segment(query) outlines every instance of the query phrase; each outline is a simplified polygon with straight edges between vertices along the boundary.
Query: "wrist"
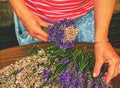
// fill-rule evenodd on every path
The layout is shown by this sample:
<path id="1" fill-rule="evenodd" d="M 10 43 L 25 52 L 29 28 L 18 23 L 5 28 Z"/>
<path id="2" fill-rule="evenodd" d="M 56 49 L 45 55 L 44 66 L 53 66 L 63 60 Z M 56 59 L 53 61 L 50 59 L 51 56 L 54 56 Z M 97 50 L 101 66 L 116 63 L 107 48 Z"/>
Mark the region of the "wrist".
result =
<path id="1" fill-rule="evenodd" d="M 95 36 L 94 41 L 95 42 L 108 42 L 109 40 L 107 36 Z"/>
<path id="2" fill-rule="evenodd" d="M 102 42 L 109 41 L 108 37 L 108 33 L 107 28 L 101 28 L 104 30 L 101 30 L 97 28 L 95 32 L 94 41 L 97 42 L 101 41 Z"/>
<path id="3" fill-rule="evenodd" d="M 97 35 L 94 40 L 94 44 L 99 43 L 110 43 L 108 37 L 106 36 L 99 37 L 101 36 L 97 37 Z"/>
<path id="4" fill-rule="evenodd" d="M 102 43 L 100 44 L 105 43 L 111 43 L 108 41 L 94 41 L 94 44 L 99 44 Z"/>

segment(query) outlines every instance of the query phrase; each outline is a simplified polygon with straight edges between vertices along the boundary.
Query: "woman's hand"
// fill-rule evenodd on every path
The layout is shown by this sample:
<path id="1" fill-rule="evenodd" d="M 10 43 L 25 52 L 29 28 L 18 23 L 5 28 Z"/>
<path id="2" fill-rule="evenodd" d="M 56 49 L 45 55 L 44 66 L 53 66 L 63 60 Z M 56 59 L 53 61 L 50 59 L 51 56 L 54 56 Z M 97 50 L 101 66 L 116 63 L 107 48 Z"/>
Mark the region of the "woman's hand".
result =
<path id="1" fill-rule="evenodd" d="M 96 59 L 94 70 L 93 76 L 96 77 L 99 75 L 101 68 L 104 63 L 108 63 L 108 70 L 104 75 L 104 77 L 106 81 L 106 83 L 110 83 L 108 82 L 114 77 L 118 75 L 119 71 L 119 64 L 120 66 L 119 61 L 119 57 L 115 51 L 110 43 L 96 43 L 94 46 L 95 59 Z"/>
<path id="2" fill-rule="evenodd" d="M 24 0 L 9 0 L 10 3 L 15 12 L 22 22 L 23 24 L 26 28 L 26 29 L 31 36 L 38 39 L 45 41 L 47 41 L 49 37 L 48 38 L 48 34 L 44 31 L 43 32 L 42 27 L 48 27 L 48 25 L 51 25 L 49 23 L 42 20 L 37 16 L 30 11 L 26 6 Z"/>
<path id="3" fill-rule="evenodd" d="M 31 36 L 35 38 L 39 39 L 43 41 L 47 41 L 49 37 L 48 38 L 48 34 L 44 31 L 43 32 L 42 27 L 49 27 L 47 26 L 51 24 L 42 20 L 37 16 L 35 14 L 31 13 L 30 17 L 26 17 L 26 16 L 21 17 L 21 20 L 24 25 L 26 28 L 26 29 Z"/>

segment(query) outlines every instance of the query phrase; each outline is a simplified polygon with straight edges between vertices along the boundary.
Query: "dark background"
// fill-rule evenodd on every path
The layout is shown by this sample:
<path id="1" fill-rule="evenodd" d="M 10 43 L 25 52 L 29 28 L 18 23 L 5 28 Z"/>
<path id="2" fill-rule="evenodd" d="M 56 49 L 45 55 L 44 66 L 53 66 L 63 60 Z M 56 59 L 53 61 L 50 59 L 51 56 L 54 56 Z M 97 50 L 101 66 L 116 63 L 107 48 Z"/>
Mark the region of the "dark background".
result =
<path id="1" fill-rule="evenodd" d="M 14 24 L 13 17 L 13 13 L 12 9 L 9 4 L 7 0 L 3 1 L 0 1 L 0 50 L 16 46 L 18 45 L 17 40 L 15 35 Z M 118 12 L 116 11 L 113 15 L 110 25 L 109 32 L 109 39 L 111 43 L 114 47 L 120 47 L 120 12 Z"/>
<path id="2" fill-rule="evenodd" d="M 14 24 L 13 15 L 13 11 L 8 1 L 9 0 L 0 0 L 0 50 L 3 49 L 5 49 L 10 47 L 17 46 L 18 45 L 15 34 L 14 29 Z"/>

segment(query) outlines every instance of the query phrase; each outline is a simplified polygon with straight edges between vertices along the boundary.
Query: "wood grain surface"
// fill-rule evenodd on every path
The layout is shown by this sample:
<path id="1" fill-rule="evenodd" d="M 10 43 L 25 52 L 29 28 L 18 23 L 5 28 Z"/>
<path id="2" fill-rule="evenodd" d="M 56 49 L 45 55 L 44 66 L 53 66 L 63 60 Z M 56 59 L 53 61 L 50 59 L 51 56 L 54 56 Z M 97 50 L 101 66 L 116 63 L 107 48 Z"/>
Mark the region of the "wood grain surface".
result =
<path id="1" fill-rule="evenodd" d="M 6 49 L 0 51 L 0 69 L 13 63 L 17 60 L 23 57 L 28 55 L 28 54 L 31 49 L 33 50 L 37 47 L 47 47 L 51 45 L 50 43 L 43 43 L 39 44 L 31 44 L 22 46 L 18 46 Z M 76 43 L 75 46 L 77 49 L 87 48 L 89 50 L 93 52 L 93 44 L 85 43 Z M 120 88 L 120 75 L 119 75 L 113 79 L 112 80 L 112 84 L 114 87 L 112 88 Z M 115 48 L 116 52 L 120 55 L 120 48 Z"/>

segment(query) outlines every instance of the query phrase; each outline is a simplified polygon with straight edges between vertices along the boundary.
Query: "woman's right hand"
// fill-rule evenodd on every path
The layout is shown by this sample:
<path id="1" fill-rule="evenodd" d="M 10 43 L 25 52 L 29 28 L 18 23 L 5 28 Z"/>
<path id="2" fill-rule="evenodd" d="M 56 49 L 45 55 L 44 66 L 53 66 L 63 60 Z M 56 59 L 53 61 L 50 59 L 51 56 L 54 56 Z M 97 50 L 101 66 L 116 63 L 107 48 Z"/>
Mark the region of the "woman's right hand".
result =
<path id="1" fill-rule="evenodd" d="M 39 39 L 43 41 L 47 41 L 49 37 L 47 33 L 41 29 L 43 28 L 41 27 L 49 27 L 47 26 L 51 24 L 42 20 L 37 16 L 30 11 L 26 6 L 24 2 L 24 0 L 9 0 L 10 3 L 15 12 L 22 22 L 29 34 L 33 37 Z"/>
<path id="2" fill-rule="evenodd" d="M 30 17 L 26 17 L 26 16 L 21 17 L 21 20 L 24 25 L 26 28 L 26 29 L 31 36 L 35 38 L 39 39 L 43 41 L 47 41 L 49 37 L 48 38 L 48 34 L 44 31 L 43 32 L 42 27 L 49 27 L 47 26 L 51 24 L 49 23 L 44 21 L 39 18 L 39 17 L 32 13 L 29 13 L 32 15 Z"/>

